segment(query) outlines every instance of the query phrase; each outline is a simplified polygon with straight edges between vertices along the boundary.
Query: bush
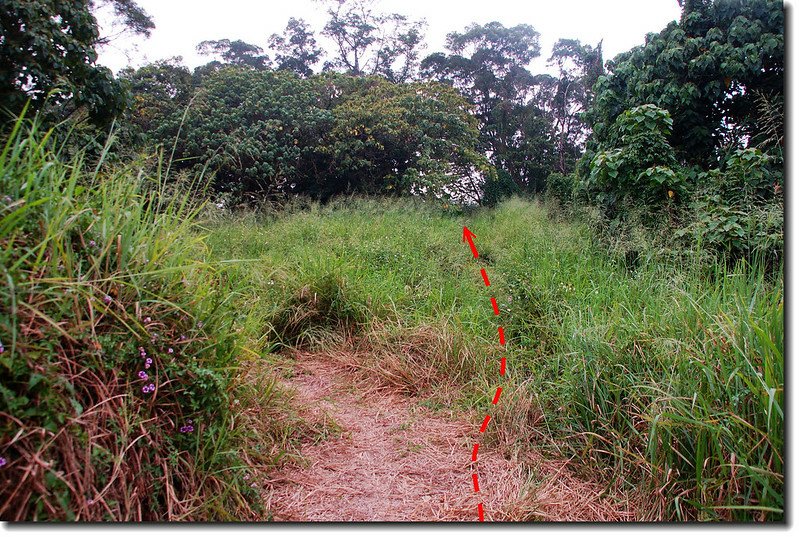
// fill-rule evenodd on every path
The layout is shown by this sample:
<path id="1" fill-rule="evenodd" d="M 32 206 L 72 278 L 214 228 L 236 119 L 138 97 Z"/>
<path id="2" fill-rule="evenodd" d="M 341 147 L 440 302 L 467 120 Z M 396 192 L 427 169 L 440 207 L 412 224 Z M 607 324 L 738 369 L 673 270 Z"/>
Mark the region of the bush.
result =
<path id="1" fill-rule="evenodd" d="M 653 207 L 662 207 L 666 201 L 685 192 L 686 186 L 682 175 L 674 171 L 677 165 L 675 153 L 668 140 L 673 122 L 668 112 L 653 105 L 642 105 L 626 111 L 617 118 L 607 145 L 600 148 L 591 161 L 590 173 L 586 179 L 586 187 L 594 200 L 610 215 L 616 214 L 620 200 L 628 199 L 633 203 L 641 203 Z"/>
<path id="2" fill-rule="evenodd" d="M 690 240 L 718 253 L 731 260 L 760 258 L 776 268 L 782 258 L 783 246 L 784 211 L 782 190 L 783 174 L 774 169 L 772 158 L 755 148 L 736 150 L 719 169 L 713 169 L 698 174 L 696 178 L 696 192 L 684 215 L 685 224 L 674 232 L 677 238 Z"/>
<path id="3" fill-rule="evenodd" d="M 570 174 L 566 175 L 559 173 L 551 173 L 546 180 L 546 196 L 555 198 L 564 204 L 571 204 L 575 199 L 578 184 L 575 174 Z"/>
<path id="4" fill-rule="evenodd" d="M 181 196 L 167 196 L 162 178 L 143 177 L 134 166 L 85 168 L 79 156 L 65 163 L 52 143 L 52 132 L 41 132 L 37 123 L 18 120 L 0 155 L 0 264 L 3 274 L 0 302 L 0 453 L 5 463 L 0 474 L 0 518 L 7 520 L 156 520 L 236 516 L 244 519 L 253 513 L 239 490 L 241 461 L 228 444 L 229 400 L 239 344 L 236 326 L 241 316 L 229 301 L 233 284 L 219 271 L 202 261 L 204 245 L 191 230 L 199 207 L 191 201 L 192 184 L 183 185 Z"/>

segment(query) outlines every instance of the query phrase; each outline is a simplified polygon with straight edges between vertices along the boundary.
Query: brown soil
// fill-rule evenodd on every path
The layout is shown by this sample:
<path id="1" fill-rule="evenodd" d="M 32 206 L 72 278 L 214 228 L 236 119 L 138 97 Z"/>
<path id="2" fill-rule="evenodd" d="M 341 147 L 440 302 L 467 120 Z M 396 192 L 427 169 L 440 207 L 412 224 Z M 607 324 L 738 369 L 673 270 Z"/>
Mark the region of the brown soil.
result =
<path id="1" fill-rule="evenodd" d="M 602 496 L 601 486 L 578 479 L 569 472 L 564 461 L 547 461 L 533 453 L 525 454 L 525 461 L 509 460 L 499 450 L 480 446 L 477 466 L 471 462 L 472 445 L 479 440 L 480 416 L 429 409 L 420 399 L 408 397 L 357 375 L 330 355 L 301 354 L 297 356 L 293 375 L 282 380 L 283 384 L 296 392 L 294 402 L 303 418 L 333 433 L 307 442 L 301 448 L 303 463 L 286 465 L 268 477 L 265 499 L 267 509 L 276 521 L 477 521 L 477 504 L 483 502 L 486 520 L 622 520 L 630 517 Z M 480 493 L 474 493 L 472 478 L 474 471 L 479 475 Z"/>

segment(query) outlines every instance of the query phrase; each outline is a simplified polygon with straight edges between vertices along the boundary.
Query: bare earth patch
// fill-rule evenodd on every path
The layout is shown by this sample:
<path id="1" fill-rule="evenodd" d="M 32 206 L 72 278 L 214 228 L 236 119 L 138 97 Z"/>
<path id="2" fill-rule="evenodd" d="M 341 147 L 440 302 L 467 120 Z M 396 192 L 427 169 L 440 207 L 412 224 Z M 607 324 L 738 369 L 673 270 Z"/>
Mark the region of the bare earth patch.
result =
<path id="1" fill-rule="evenodd" d="M 477 521 L 477 503 L 483 502 L 486 520 L 620 520 L 630 517 L 601 497 L 601 487 L 575 479 L 566 468 L 565 462 L 533 460 L 523 464 L 505 459 L 499 451 L 480 446 L 478 466 L 471 464 L 472 445 L 478 438 L 479 419 L 476 415 L 454 415 L 449 411 L 434 411 L 422 405 L 420 401 L 364 379 L 332 357 L 320 354 L 299 354 L 294 375 L 281 381 L 296 392 L 295 403 L 305 419 L 331 427 L 340 433 L 302 445 L 303 464 L 291 464 L 270 475 L 265 495 L 266 506 L 276 521 Z M 474 493 L 471 475 L 477 468 L 481 492 Z"/>

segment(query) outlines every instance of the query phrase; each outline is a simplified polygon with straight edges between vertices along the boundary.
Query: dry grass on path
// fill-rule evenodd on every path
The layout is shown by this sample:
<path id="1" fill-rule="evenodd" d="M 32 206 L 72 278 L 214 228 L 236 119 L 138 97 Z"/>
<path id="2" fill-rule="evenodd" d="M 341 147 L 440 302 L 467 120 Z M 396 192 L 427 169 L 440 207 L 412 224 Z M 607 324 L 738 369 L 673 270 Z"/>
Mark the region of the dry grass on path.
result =
<path id="1" fill-rule="evenodd" d="M 619 520 L 627 517 L 601 497 L 601 487 L 574 478 L 563 461 L 545 461 L 533 455 L 523 462 L 506 459 L 497 449 L 480 448 L 478 470 L 481 492 L 474 493 L 471 475 L 476 469 L 471 462 L 472 445 L 477 438 L 478 416 L 454 415 L 449 411 L 434 411 L 422 405 L 420 401 L 359 375 L 335 354 L 298 354 L 293 374 L 281 382 L 295 393 L 293 403 L 302 417 L 338 433 L 308 441 L 302 448 L 303 463 L 284 466 L 269 477 L 265 494 L 266 507 L 276 521 L 476 521 L 478 502 L 483 503 L 487 520 Z"/>

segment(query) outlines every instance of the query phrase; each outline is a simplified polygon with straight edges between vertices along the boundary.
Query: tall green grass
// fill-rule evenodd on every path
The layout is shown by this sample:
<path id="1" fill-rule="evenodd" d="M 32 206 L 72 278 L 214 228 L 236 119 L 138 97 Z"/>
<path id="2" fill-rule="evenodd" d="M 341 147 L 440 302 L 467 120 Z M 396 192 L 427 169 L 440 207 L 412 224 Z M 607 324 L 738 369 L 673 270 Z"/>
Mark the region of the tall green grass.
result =
<path id="1" fill-rule="evenodd" d="M 64 161 L 52 130 L 44 130 L 35 119 L 19 119 L 0 149 L 0 439 L 0 518 L 7 520 L 156 520 L 256 518 L 257 495 L 242 477 L 249 471 L 242 459 L 245 443 L 232 427 L 231 402 L 242 343 L 236 327 L 243 322 L 233 303 L 236 286 L 221 269 L 204 261 L 205 247 L 192 228 L 200 207 L 192 197 L 197 185 L 182 184 L 180 194 L 168 193 L 164 176 L 149 177 L 135 161 L 128 166 L 86 165 L 80 155 Z"/>
<path id="2" fill-rule="evenodd" d="M 634 272 L 598 245 L 585 225 L 553 219 L 541 204 L 512 199 L 495 209 L 463 214 L 413 202 L 363 200 L 287 211 L 281 215 L 227 216 L 209 220 L 208 243 L 215 259 L 243 259 L 238 274 L 250 287 L 254 336 L 276 346 L 349 346 L 362 351 L 359 367 L 413 393 L 440 394 L 452 403 L 452 385 L 459 389 L 454 401 L 466 408 L 490 408 L 491 388 L 498 383 L 496 325 L 488 298 L 497 297 L 508 340 L 509 396 L 496 412 L 494 436 L 573 457 L 577 467 L 608 482 L 613 490 L 629 492 L 641 518 L 677 520 L 780 519 L 783 507 L 783 278 L 768 279 L 759 267 L 681 266 L 645 258 Z M 492 287 L 485 288 L 476 265 L 460 238 L 463 224 L 476 232 L 481 264 L 487 268 Z"/>
<path id="3" fill-rule="evenodd" d="M 530 379 L 552 435 L 571 454 L 632 489 L 643 489 L 640 508 L 644 517 L 661 519 L 781 519 L 783 506 L 784 375 L 783 276 L 767 275 L 761 266 L 675 265 L 647 258 L 633 272 L 598 248 L 585 228 L 547 218 L 544 211 L 517 201 L 505 205 L 490 223 L 507 246 L 497 263 L 508 277 L 506 289 L 511 303 L 511 344 L 522 350 L 517 362 L 517 376 Z"/>
<path id="4" fill-rule="evenodd" d="M 342 201 L 322 207 L 311 203 L 276 214 L 220 215 L 194 200 L 195 185 L 142 172 L 140 164 L 87 166 L 80 157 L 61 158 L 59 145 L 33 121 L 20 120 L 0 151 L 0 458 L 0 518 L 18 520 L 141 520 L 251 519 L 263 516 L 248 474 L 274 464 L 303 432 L 271 379 L 269 352 L 292 347 L 343 348 L 352 351 L 353 366 L 407 391 L 462 410 L 488 410 L 498 375 L 497 323 L 506 327 L 508 371 L 502 405 L 495 409 L 489 438 L 572 458 L 575 469 L 607 482 L 610 493 L 628 493 L 640 518 L 676 520 L 781 520 L 784 506 L 783 279 L 757 266 L 667 262 L 645 255 L 634 271 L 601 247 L 584 224 L 554 219 L 542 204 L 513 199 L 492 210 L 465 212 L 413 201 Z M 479 265 L 460 241 L 463 224 L 477 233 Z M 478 267 L 486 266 L 492 286 L 484 286 Z M 502 316 L 494 317 L 489 297 L 496 296 Z"/>

